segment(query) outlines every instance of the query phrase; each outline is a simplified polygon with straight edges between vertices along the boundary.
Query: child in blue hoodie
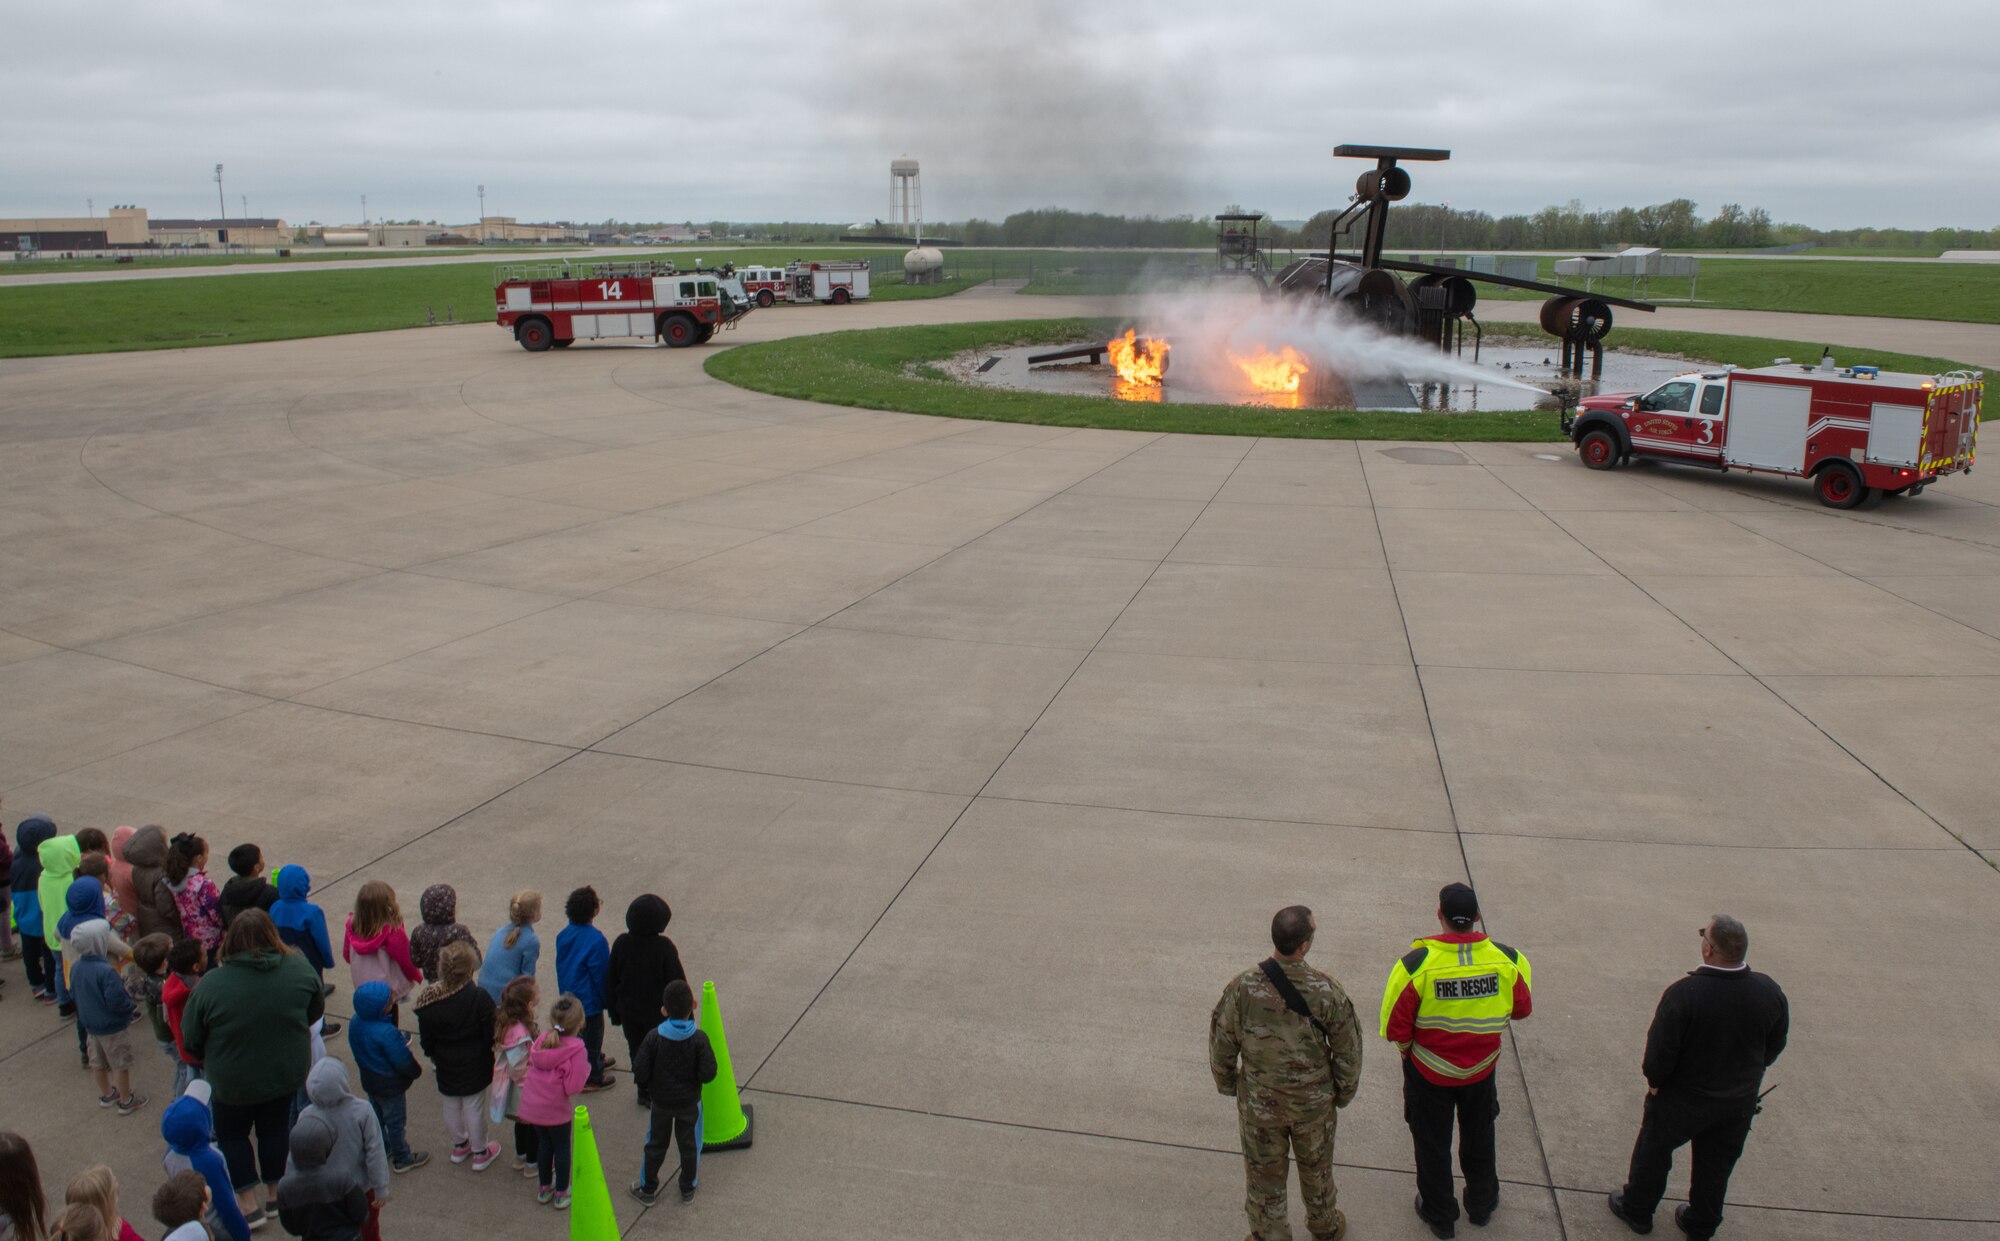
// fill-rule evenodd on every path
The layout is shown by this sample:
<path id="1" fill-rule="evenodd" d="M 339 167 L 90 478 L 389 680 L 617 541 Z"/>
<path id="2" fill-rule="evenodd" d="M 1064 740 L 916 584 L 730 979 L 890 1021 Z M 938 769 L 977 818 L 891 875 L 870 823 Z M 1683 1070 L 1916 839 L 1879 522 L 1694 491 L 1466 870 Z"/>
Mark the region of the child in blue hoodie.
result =
<path id="1" fill-rule="evenodd" d="M 107 956 L 112 938 L 109 925 L 103 919 L 90 919 L 74 926 L 69 933 L 69 949 L 77 955 L 71 967 L 70 989 L 78 1008 L 77 1021 L 87 1035 L 89 1065 L 95 1075 L 101 1107 L 116 1107 L 120 1115 L 131 1115 L 147 1102 L 147 1096 L 131 1090 L 131 1070 L 135 1060 L 135 1045 L 130 1029 L 141 1020 L 140 1011 Z"/>
<path id="2" fill-rule="evenodd" d="M 406 1092 L 421 1075 L 423 1070 L 409 1048 L 409 1035 L 396 1028 L 390 1016 L 395 997 L 386 982 L 370 981 L 354 990 L 354 1017 L 348 1029 L 348 1044 L 363 1090 L 381 1126 L 386 1154 L 393 1171 L 402 1174 L 428 1163 L 428 1152 L 412 1152 L 406 1137 Z"/>
<path id="3" fill-rule="evenodd" d="M 601 909 L 601 900 L 592 887 L 586 886 L 570 893 L 564 906 L 568 924 L 557 936 L 556 944 L 558 985 L 561 992 L 572 995 L 581 1003 L 586 1020 L 581 1035 L 590 1062 L 590 1074 L 584 1089 L 586 1093 L 608 1089 L 612 1080 L 605 1071 L 616 1063 L 602 1053 L 610 948 L 606 937 L 592 924 Z"/>
<path id="4" fill-rule="evenodd" d="M 219 1238 L 226 1235 L 229 1241 L 249 1241 L 251 1233 L 237 1202 L 224 1159 L 211 1143 L 212 1122 L 208 1082 L 197 1080 L 163 1112 L 161 1133 L 169 1148 L 162 1162 L 168 1178 L 186 1170 L 201 1174 L 211 1191 L 207 1222 L 212 1233 Z"/>
<path id="5" fill-rule="evenodd" d="M 278 898 L 268 911 L 283 943 L 302 954 L 320 975 L 332 966 L 334 958 L 322 909 L 307 899 L 311 890 L 311 876 L 302 866 L 287 865 L 280 868 L 275 877 Z M 330 996 L 335 988 L 323 983 L 323 991 Z"/>
<path id="6" fill-rule="evenodd" d="M 17 848 L 10 869 L 10 895 L 16 927 L 19 934 L 24 966 L 33 996 L 44 1005 L 58 1003 L 55 973 L 55 958 L 44 934 L 44 918 L 38 891 L 41 868 L 39 852 L 41 844 L 57 835 L 56 825 L 47 816 L 35 815 L 21 820 L 16 827 Z M 55 929 L 48 927 L 51 938 Z"/>
<path id="7" fill-rule="evenodd" d="M 680 1161 L 679 1190 L 683 1202 L 689 1201 L 696 1191 L 699 1156 L 700 1103 L 703 1086 L 717 1077 L 718 1065 L 708 1038 L 697 1026 L 692 991 L 686 981 L 675 979 L 663 990 L 661 1015 L 667 1019 L 646 1034 L 633 1061 L 633 1074 L 641 1096 L 651 1107 L 650 1127 L 645 1145 L 641 1180 L 630 1187 L 631 1194 L 645 1205 L 653 1205 L 660 1190 L 658 1177 L 670 1140 L 679 1147 Z"/>

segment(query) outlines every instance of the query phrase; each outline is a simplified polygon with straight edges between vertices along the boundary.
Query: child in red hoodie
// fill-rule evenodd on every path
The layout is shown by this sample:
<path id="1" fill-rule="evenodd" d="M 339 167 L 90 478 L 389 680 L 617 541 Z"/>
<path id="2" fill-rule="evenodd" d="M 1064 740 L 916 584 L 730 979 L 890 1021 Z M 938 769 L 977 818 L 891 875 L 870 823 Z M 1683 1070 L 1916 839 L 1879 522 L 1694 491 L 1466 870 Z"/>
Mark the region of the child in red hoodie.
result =
<path id="1" fill-rule="evenodd" d="M 162 985 L 162 1004 L 175 1047 L 176 1059 L 173 1087 L 174 1098 L 178 1099 L 186 1090 L 189 1083 L 203 1077 L 202 1064 L 189 1057 L 182 1042 L 182 1018 L 190 996 L 198 983 L 206 963 L 206 952 L 198 939 L 186 938 L 172 945 L 167 956 L 168 975 Z"/>
<path id="2" fill-rule="evenodd" d="M 390 988 L 392 1003 L 388 1014 L 392 1025 L 399 1025 L 400 1001 L 423 977 L 411 957 L 409 940 L 403 925 L 403 917 L 393 888 L 383 881 L 366 881 L 357 893 L 354 910 L 346 919 L 341 956 L 350 964 L 355 989 L 373 980 L 383 982 Z"/>

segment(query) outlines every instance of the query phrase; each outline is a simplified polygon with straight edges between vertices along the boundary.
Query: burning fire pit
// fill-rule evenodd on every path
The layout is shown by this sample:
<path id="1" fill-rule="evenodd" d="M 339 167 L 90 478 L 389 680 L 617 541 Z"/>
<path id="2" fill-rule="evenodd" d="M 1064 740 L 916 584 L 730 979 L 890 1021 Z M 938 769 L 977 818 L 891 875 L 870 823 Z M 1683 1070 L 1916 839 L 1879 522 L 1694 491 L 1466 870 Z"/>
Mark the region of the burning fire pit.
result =
<path id="1" fill-rule="evenodd" d="M 1147 335 L 1132 327 L 1111 340 L 1068 347 L 984 351 L 957 359 L 950 369 L 964 381 L 984 386 L 1101 397 L 1134 402 L 1239 405 L 1249 410 L 1344 409 L 1462 412 L 1558 407 L 1552 388 L 1573 387 L 1548 345 L 1492 341 L 1477 364 L 1446 359 L 1427 349 L 1384 371 L 1356 373 L 1334 360 L 1290 344 L 1229 342 L 1197 333 L 1193 344 L 1156 330 Z M 1602 381 L 1583 390 L 1645 389 L 1688 368 L 1687 360 L 1610 352 Z M 1450 373 L 1426 373 L 1426 365 L 1452 368 Z"/>

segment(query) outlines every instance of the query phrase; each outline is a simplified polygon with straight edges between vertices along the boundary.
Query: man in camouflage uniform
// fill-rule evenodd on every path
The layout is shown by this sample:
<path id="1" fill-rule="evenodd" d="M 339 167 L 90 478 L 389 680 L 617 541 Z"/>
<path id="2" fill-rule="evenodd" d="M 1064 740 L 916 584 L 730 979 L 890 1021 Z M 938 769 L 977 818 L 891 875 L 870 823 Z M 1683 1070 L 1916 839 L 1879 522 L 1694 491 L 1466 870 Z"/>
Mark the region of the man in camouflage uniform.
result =
<path id="1" fill-rule="evenodd" d="M 1309 908 L 1294 905 L 1278 911 L 1272 921 L 1273 959 L 1239 975 L 1228 984 L 1211 1017 L 1210 1064 L 1218 1090 L 1237 1099 L 1241 1142 L 1246 1164 L 1246 1212 L 1254 1241 L 1291 1241 L 1287 1215 L 1287 1148 L 1296 1157 L 1309 1226 L 1316 1241 L 1339 1241 L 1347 1223 L 1337 1207 L 1332 1165 L 1337 1109 L 1347 1107 L 1357 1090 L 1362 1058 L 1361 1039 L 1351 1002 L 1338 981 L 1304 963 L 1316 926 Z M 1275 966 L 1312 1016 L 1297 1015 L 1265 969 Z"/>

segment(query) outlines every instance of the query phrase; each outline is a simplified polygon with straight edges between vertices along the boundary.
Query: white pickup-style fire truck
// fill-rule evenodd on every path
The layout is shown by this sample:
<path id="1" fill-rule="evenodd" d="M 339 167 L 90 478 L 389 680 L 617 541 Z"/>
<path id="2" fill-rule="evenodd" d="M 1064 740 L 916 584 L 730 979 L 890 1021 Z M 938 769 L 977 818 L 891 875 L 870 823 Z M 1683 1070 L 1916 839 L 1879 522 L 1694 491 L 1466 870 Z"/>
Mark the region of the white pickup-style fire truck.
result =
<path id="1" fill-rule="evenodd" d="M 792 285 L 792 301 L 797 302 L 814 301 L 839 305 L 870 297 L 870 264 L 864 260 L 826 260 L 807 262 L 795 262 L 786 269 Z"/>
<path id="2" fill-rule="evenodd" d="M 577 340 L 654 337 L 671 348 L 706 343 L 718 328 L 732 327 L 752 308 L 720 286 L 714 273 L 681 273 L 666 261 L 591 264 L 513 265 L 497 268 L 495 294 L 498 323 L 525 349 L 534 352 L 567 347 Z"/>
<path id="3" fill-rule="evenodd" d="M 1816 366 L 1779 362 L 1768 367 L 1682 374 L 1645 393 L 1616 393 L 1585 398 L 1561 419 L 1584 464 L 1595 470 L 1645 460 L 1810 478 L 1821 503 L 1849 509 L 1884 495 L 1917 495 L 1941 476 L 1971 470 L 1983 391 L 1983 372 L 1957 371 L 1936 375 L 1889 372 L 1870 366 L 1835 367 L 1829 356 Z"/>

